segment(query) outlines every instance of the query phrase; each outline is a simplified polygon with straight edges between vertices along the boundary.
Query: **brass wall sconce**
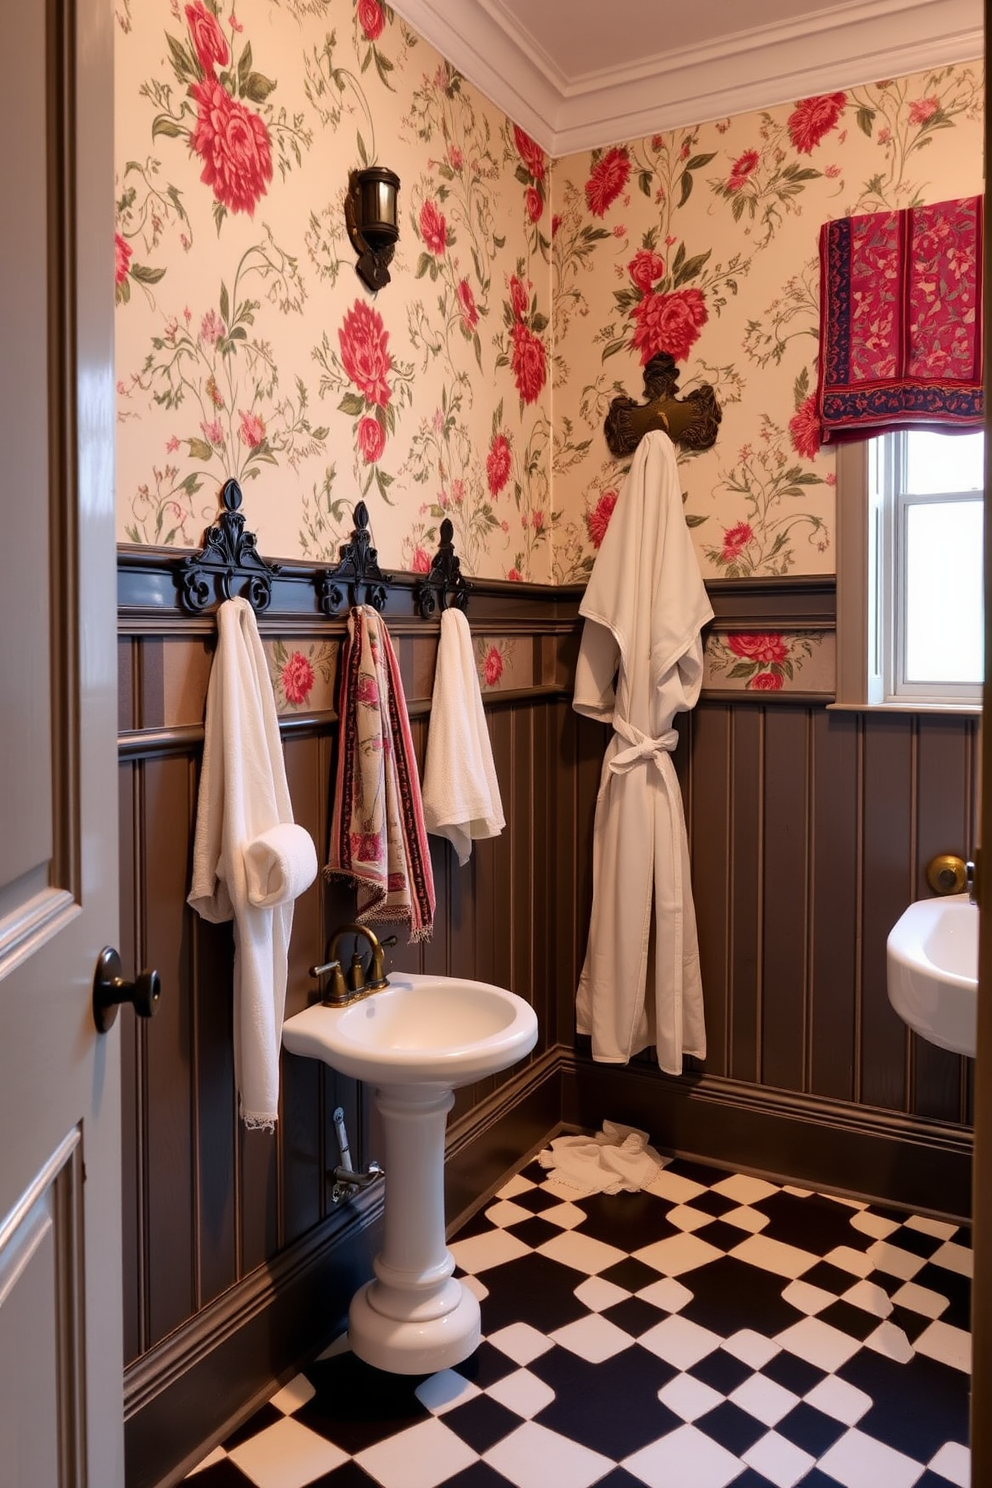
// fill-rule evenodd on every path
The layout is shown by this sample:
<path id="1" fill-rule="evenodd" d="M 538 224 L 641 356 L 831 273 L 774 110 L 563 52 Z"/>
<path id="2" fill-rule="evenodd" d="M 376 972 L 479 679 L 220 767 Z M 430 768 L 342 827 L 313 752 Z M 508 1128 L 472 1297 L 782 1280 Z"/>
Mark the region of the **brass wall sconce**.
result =
<path id="1" fill-rule="evenodd" d="M 389 267 L 399 233 L 397 196 L 400 184 L 398 176 L 386 167 L 374 166 L 350 173 L 348 193 L 345 202 L 346 222 L 351 243 L 358 256 L 356 271 L 370 290 L 377 291 L 390 281 Z"/>

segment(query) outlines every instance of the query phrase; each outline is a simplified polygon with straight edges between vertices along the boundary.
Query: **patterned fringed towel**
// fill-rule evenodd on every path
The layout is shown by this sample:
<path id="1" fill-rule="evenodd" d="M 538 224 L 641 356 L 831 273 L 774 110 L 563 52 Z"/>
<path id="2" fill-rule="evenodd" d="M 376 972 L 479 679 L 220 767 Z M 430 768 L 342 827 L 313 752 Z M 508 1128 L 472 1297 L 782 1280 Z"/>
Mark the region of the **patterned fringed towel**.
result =
<path id="1" fill-rule="evenodd" d="M 344 877 L 358 890 L 357 918 L 361 921 L 409 921 L 411 942 L 431 937 L 433 925 L 435 892 L 423 812 L 421 790 L 398 663 L 383 619 L 371 606 L 352 607 L 348 620 L 348 639 L 342 654 L 339 691 L 339 746 L 327 876 Z"/>

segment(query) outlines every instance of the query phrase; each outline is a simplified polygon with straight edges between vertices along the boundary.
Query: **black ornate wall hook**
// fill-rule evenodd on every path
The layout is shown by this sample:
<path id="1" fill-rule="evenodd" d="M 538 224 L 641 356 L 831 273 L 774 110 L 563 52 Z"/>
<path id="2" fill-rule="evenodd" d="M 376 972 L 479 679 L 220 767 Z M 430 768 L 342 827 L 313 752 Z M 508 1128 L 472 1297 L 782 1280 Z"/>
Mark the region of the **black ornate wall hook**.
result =
<path id="1" fill-rule="evenodd" d="M 459 558 L 455 555 L 453 543 L 453 526 L 451 520 L 445 517 L 440 526 L 440 543 L 428 574 L 418 586 L 416 595 L 421 617 L 426 618 L 433 613 L 438 602 L 442 608 L 456 607 L 465 611 L 471 586 L 461 573 Z"/>
<path id="2" fill-rule="evenodd" d="M 257 554 L 255 534 L 245 530 L 245 517 L 241 511 L 242 493 L 237 480 L 229 479 L 223 486 L 221 497 L 223 508 L 214 525 L 205 531 L 203 549 L 177 563 L 177 580 L 182 607 L 190 613 L 201 613 L 212 603 L 239 597 L 245 598 L 256 612 L 263 612 L 270 604 L 272 579 L 280 570 L 280 565 L 269 564 Z"/>
<path id="3" fill-rule="evenodd" d="M 340 546 L 340 564 L 335 568 L 319 572 L 316 577 L 320 608 L 325 615 L 332 617 L 341 609 L 346 599 L 350 606 L 367 604 L 381 612 L 386 601 L 386 586 L 391 579 L 379 569 L 376 550 L 371 546 L 371 535 L 368 529 L 369 513 L 364 501 L 359 501 L 354 510 L 355 525 L 351 542 Z"/>

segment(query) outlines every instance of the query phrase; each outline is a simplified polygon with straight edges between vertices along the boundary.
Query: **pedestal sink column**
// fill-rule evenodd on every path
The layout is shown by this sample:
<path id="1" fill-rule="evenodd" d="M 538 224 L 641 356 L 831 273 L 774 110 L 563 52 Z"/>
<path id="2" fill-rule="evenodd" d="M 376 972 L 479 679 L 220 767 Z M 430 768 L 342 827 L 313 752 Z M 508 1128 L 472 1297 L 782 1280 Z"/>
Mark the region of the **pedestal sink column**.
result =
<path id="1" fill-rule="evenodd" d="M 383 1248 L 374 1263 L 375 1278 L 356 1293 L 349 1312 L 349 1336 L 354 1353 L 371 1365 L 391 1372 L 409 1374 L 429 1373 L 461 1362 L 477 1348 L 480 1336 L 480 1313 L 477 1298 L 453 1274 L 455 1262 L 445 1242 L 444 1180 L 444 1138 L 446 1117 L 454 1099 L 451 1089 L 431 1085 L 381 1086 L 374 1097 L 383 1122 L 385 1183 Z"/>

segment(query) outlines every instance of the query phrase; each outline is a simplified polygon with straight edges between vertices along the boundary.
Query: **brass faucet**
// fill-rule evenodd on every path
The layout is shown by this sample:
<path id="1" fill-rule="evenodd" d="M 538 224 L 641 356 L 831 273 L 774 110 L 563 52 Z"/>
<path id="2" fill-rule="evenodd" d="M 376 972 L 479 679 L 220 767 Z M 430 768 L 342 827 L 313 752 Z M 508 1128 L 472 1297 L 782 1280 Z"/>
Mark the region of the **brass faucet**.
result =
<path id="1" fill-rule="evenodd" d="M 389 985 L 384 969 L 384 947 L 396 944 L 396 936 L 391 936 L 380 940 L 368 926 L 353 921 L 336 930 L 328 943 L 325 963 L 308 968 L 310 976 L 318 979 L 327 973 L 331 973 L 330 985 L 321 998 L 326 1006 L 342 1007 L 383 989 Z M 356 947 L 346 977 L 337 954 L 338 943 L 345 935 L 364 936 L 368 941 L 371 950 L 368 981 L 361 956 Z"/>

